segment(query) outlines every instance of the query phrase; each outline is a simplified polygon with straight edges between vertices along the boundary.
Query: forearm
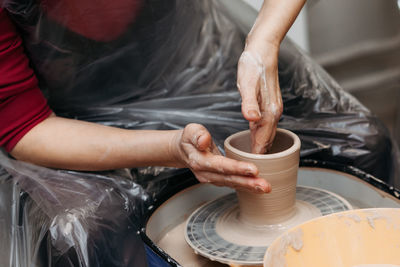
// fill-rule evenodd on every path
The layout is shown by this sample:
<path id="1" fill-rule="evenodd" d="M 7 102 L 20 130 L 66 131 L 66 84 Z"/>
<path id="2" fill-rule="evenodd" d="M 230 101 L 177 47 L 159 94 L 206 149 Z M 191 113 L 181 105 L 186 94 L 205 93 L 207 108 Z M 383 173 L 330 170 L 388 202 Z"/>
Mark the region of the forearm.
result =
<path id="1" fill-rule="evenodd" d="M 270 191 L 270 185 L 264 179 L 257 177 L 258 173 L 257 167 L 251 163 L 237 161 L 223 157 L 214 143 L 207 129 L 198 124 L 189 124 L 182 130 L 159 131 L 153 130 L 128 130 L 110 127 L 102 125 L 52 116 L 46 119 L 30 130 L 17 144 L 10 153 L 19 160 L 30 162 L 38 165 L 60 169 L 83 170 L 88 171 L 105 170 L 128 167 L 153 166 L 185 167 L 190 169 L 200 182 L 212 183 L 219 186 L 230 186 L 236 188 L 243 188 L 259 193 L 265 193 Z"/>
<path id="2" fill-rule="evenodd" d="M 261 8 L 255 23 L 247 38 L 247 45 L 278 47 L 299 13 L 306 1 L 304 0 L 265 0 Z M 255 48 L 261 48 L 260 46 Z"/>
<path id="3" fill-rule="evenodd" d="M 153 166 L 164 166 L 181 167 L 171 150 L 171 143 L 180 131 L 127 130 L 91 123 L 52 116 L 36 126 L 23 137 L 11 152 L 15 158 L 48 167 L 78 170 L 103 170 L 128 167 Z"/>

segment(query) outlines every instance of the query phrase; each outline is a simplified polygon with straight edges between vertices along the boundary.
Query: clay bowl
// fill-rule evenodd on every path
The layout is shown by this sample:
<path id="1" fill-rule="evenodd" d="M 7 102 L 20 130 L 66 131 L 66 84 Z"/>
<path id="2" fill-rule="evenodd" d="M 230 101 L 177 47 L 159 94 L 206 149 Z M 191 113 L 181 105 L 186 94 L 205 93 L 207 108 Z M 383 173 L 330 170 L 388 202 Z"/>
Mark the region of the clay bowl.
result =
<path id="1" fill-rule="evenodd" d="M 374 209 L 361 209 L 342 212 L 314 219 L 289 230 L 276 239 L 270 246 L 267 251 L 264 258 L 264 267 L 318 267 L 322 266 L 327 267 L 400 267 L 400 209 L 390 208 L 376 208 Z"/>

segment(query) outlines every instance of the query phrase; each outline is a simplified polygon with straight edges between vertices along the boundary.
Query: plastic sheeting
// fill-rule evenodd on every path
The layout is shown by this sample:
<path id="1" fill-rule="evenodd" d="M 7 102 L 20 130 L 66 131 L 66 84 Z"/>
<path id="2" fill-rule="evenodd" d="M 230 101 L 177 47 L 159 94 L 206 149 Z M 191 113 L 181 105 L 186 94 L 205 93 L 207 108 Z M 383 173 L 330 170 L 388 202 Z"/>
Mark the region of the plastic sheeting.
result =
<path id="1" fill-rule="evenodd" d="M 244 44 L 243 28 L 219 1 L 152 0 L 144 1 L 138 16 L 120 36 L 107 42 L 91 40 L 70 30 L 64 26 L 71 19 L 85 20 L 96 16 L 90 5 L 80 9 L 77 1 L 68 1 L 72 6 L 83 12 L 75 12 L 74 18 L 65 17 L 56 21 L 47 15 L 49 7 L 35 0 L 16 0 L 3 2 L 20 31 L 33 66 L 40 79 L 40 85 L 48 98 L 51 106 L 57 115 L 130 129 L 179 129 L 192 122 L 200 123 L 206 126 L 221 150 L 225 138 L 232 133 L 249 128 L 240 111 L 240 97 L 236 88 L 236 65 Z M 143 224 L 143 215 L 163 193 L 194 181 L 185 179 L 184 170 L 159 167 L 116 170 L 98 173 L 80 172 L 49 169 L 17 161 L 2 153 L 0 160 L 0 182 L 1 266 L 147 266 L 145 248 L 137 233 Z M 387 131 L 380 121 L 355 99 L 344 91 L 328 74 L 289 41 L 285 40 L 282 45 L 279 60 L 279 76 L 285 110 L 278 126 L 296 132 L 302 140 L 301 157 L 355 166 L 389 183 L 395 182 L 397 164 L 392 155 L 395 151 Z M 52 8 L 64 8 L 66 1 L 54 1 Z M 93 1 L 96 5 L 105 5 L 112 10 L 112 3 Z"/>

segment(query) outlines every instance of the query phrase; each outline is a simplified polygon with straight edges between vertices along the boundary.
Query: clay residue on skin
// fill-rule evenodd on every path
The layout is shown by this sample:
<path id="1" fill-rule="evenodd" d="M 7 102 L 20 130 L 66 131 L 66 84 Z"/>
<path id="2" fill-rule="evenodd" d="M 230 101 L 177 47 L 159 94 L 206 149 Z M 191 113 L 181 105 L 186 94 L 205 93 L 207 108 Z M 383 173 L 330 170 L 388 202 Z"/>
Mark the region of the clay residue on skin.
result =
<path id="1" fill-rule="evenodd" d="M 286 234 L 281 238 L 278 246 L 272 251 L 268 250 L 267 253 L 266 258 L 264 262 L 264 266 L 273 267 L 279 267 L 286 266 L 285 255 L 289 247 L 292 247 L 296 251 L 300 251 L 303 246 L 303 236 L 304 234 L 302 229 L 298 228 Z"/>
<path id="2" fill-rule="evenodd" d="M 278 112 L 278 108 L 276 104 L 275 103 L 271 103 L 270 106 L 270 110 L 272 114 L 276 115 Z"/>
<path id="3" fill-rule="evenodd" d="M 266 68 L 262 61 L 261 57 L 256 51 L 252 52 L 245 50 L 242 54 L 239 60 L 239 62 L 245 63 L 249 63 L 255 66 L 260 76 L 262 82 L 261 87 L 263 95 L 263 100 L 267 101 L 266 102 L 265 105 L 269 105 L 271 101 L 269 93 L 267 89 Z M 276 109 L 272 109 L 271 112 L 275 111 L 276 112 L 278 111 L 276 107 L 274 108 Z"/>
<path id="4" fill-rule="evenodd" d="M 259 73 L 261 75 L 264 68 L 263 65 L 260 55 L 256 52 L 255 51 L 255 56 L 249 51 L 244 51 L 239 59 L 239 62 L 245 63 L 247 62 L 253 64 L 255 67 L 256 65 L 257 70 Z"/>
<path id="5" fill-rule="evenodd" d="M 101 163 L 102 162 L 107 159 L 109 155 L 112 151 L 112 149 L 113 151 L 112 146 L 108 146 L 106 150 L 106 151 L 103 152 L 97 160 L 97 162 Z"/>

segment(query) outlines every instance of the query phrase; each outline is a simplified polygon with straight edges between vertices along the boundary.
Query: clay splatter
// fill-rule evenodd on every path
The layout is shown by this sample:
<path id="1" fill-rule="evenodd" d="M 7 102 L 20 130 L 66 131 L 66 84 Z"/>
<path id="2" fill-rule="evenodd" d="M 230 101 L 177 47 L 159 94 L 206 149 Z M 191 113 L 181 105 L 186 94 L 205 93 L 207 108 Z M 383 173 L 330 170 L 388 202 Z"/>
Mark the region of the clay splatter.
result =
<path id="1" fill-rule="evenodd" d="M 279 266 L 286 266 L 285 255 L 287 251 L 288 248 L 291 247 L 296 251 L 300 251 L 302 249 L 303 245 L 303 229 L 299 228 L 286 234 L 282 237 L 280 242 L 279 244 L 274 251 L 268 251 L 264 264 L 264 266 L 278 267 Z"/>

